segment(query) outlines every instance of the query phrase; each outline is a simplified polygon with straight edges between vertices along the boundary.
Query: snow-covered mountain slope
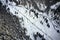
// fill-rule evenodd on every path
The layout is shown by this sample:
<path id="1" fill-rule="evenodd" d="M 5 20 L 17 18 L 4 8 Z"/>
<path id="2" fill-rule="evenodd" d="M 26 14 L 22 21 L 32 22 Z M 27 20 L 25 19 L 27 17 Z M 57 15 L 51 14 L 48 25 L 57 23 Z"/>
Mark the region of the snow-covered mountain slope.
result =
<path id="1" fill-rule="evenodd" d="M 15 1 L 13 1 L 11 2 L 8 0 L 8 2 L 6 2 L 7 0 L 0 0 L 2 2 L 3 5 L 6 5 L 6 10 L 7 10 L 7 12 L 10 12 L 11 14 L 16 15 L 19 18 L 19 21 L 22 27 L 23 27 L 27 29 L 27 31 L 26 31 L 26 35 L 29 35 L 32 40 L 45 40 L 46 39 L 46 40 L 60 40 L 60 15 L 59 14 L 60 12 L 54 14 L 55 10 L 60 6 L 60 2 L 58 2 L 51 6 L 50 7 L 49 11 L 49 10 L 47 15 L 46 8 L 47 8 L 47 6 L 45 6 L 45 4 L 42 4 L 42 3 L 36 3 L 36 4 L 33 3 L 31 5 L 27 2 L 27 5 L 23 5 L 24 4 L 16 5 Z M 43 36 L 41 37 L 41 36 Z M 35 39 L 35 38 L 37 38 Z M 17 0 L 18 1 L 18 0 Z M 22 2 L 22 1 L 21 1 Z M 33 1 L 34 2 L 34 1 Z M 30 5 L 30 6 L 29 5 Z M 40 35 L 40 36 L 39 36 Z"/>

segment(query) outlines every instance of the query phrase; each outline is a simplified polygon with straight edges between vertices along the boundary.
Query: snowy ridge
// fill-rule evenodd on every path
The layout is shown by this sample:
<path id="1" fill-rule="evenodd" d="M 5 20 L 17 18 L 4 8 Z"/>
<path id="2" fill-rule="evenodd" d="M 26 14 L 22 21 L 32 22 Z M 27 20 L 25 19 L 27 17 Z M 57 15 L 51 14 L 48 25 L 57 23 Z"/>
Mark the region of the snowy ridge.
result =
<path id="1" fill-rule="evenodd" d="M 29 35 L 32 40 L 35 40 L 33 36 L 34 33 L 35 35 L 38 31 L 41 35 L 44 35 L 44 38 L 47 40 L 59 40 L 60 38 L 60 34 L 56 32 L 55 28 L 54 30 L 55 26 L 52 26 L 56 24 L 54 22 L 56 21 L 51 20 L 52 18 L 50 14 L 54 13 L 50 11 L 48 12 L 50 12 L 48 16 L 45 11 L 44 13 L 38 11 L 37 9 L 34 9 L 33 5 L 30 9 L 26 9 L 27 6 L 24 7 L 23 5 L 16 6 L 16 5 L 13 1 L 13 3 L 9 1 L 8 4 L 6 4 L 5 0 L 0 0 L 2 1 L 3 5 L 8 5 L 7 8 L 11 9 L 9 10 L 12 14 L 17 16 L 19 19 L 20 23 L 22 26 L 23 27 L 27 29 L 26 35 Z M 38 19 L 36 16 L 34 12 L 30 11 L 32 8 L 36 11 L 37 14 L 38 12 Z M 48 21 L 48 24 L 51 25 L 47 27 L 47 23 L 45 22 L 46 20 L 45 19 L 49 20 Z M 43 38 L 37 37 L 37 40 L 41 40 Z M 43 9 L 44 11 L 44 8 L 41 9 L 40 7 L 41 11 Z M 55 9 L 53 8 L 52 7 L 51 5 L 51 8 L 52 9 Z M 41 5 L 43 6 L 42 3 Z M 4 1 L 4 4 L 3 2 Z M 60 5 L 60 4 L 59 3 L 59 5 Z M 54 7 L 55 7 L 55 6 L 54 5 Z M 54 15 L 53 14 L 53 16 L 54 16 Z M 21 19 L 22 19 L 22 20 L 21 21 Z M 48 27 L 49 27 L 49 28 L 48 29 Z M 60 28 L 60 27 L 59 26 L 59 28 Z"/>

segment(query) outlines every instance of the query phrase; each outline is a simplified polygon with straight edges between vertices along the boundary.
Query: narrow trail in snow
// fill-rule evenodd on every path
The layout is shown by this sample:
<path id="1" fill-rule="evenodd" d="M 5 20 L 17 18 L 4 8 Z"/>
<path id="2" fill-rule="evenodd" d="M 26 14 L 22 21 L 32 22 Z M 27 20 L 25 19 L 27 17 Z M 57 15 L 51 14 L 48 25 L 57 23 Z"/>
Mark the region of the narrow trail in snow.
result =
<path id="1" fill-rule="evenodd" d="M 41 29 L 37 27 L 34 23 L 29 20 L 29 18 L 28 18 L 24 15 L 18 10 L 16 8 L 12 7 L 13 8 L 22 15 L 31 23 L 39 30 L 47 36 L 52 40 L 54 40 L 52 38 Z M 11 6 L 11 5 L 10 4 L 10 6 Z M 42 17 L 42 14 L 41 15 Z"/>

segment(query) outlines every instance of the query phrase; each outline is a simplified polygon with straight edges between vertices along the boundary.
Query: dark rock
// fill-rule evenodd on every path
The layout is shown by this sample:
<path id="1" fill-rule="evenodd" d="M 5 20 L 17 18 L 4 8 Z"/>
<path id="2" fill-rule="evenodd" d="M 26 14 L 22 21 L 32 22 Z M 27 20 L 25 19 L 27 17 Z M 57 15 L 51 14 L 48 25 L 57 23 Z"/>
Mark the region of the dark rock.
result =
<path id="1" fill-rule="evenodd" d="M 60 12 L 60 5 L 56 10 L 59 12 Z"/>
<path id="2" fill-rule="evenodd" d="M 59 30 L 58 30 L 57 31 L 59 34 L 60 32 Z"/>
<path id="3" fill-rule="evenodd" d="M 44 38 L 42 38 L 42 40 L 47 40 Z"/>
<path id="4" fill-rule="evenodd" d="M 13 0 L 16 4 L 16 5 L 20 4 L 17 2 L 19 1 Z"/>
<path id="5" fill-rule="evenodd" d="M 8 11 L 11 9 L 7 8 L 7 12 Z"/>
<path id="6" fill-rule="evenodd" d="M 15 11 L 15 14 L 17 14 L 19 13 Z"/>
<path id="7" fill-rule="evenodd" d="M 41 34 L 37 32 L 37 35 L 41 38 L 44 36 L 42 35 Z"/>
<path id="8" fill-rule="evenodd" d="M 5 40 L 3 36 L 2 39 L 3 40 Z"/>
<path id="9" fill-rule="evenodd" d="M 29 10 L 33 12 L 36 13 L 33 9 Z"/>
<path id="10" fill-rule="evenodd" d="M 35 40 L 37 39 L 37 37 L 38 31 L 37 34 L 33 34 Z"/>
<path id="11" fill-rule="evenodd" d="M 45 20 L 47 24 L 48 22 L 47 18 L 46 17 Z"/>
<path id="12" fill-rule="evenodd" d="M 54 5 L 55 3 L 60 2 L 60 0 L 45 0 L 45 5 L 48 6 Z"/>
<path id="13" fill-rule="evenodd" d="M 0 8 L 2 5 L 1 0 L 0 2 Z"/>
<path id="14" fill-rule="evenodd" d="M 50 28 L 49 22 L 47 25 L 48 28 Z"/>
<path id="15" fill-rule="evenodd" d="M 40 34 L 40 33 L 38 34 L 41 39 L 42 37 L 44 36 Z"/>
<path id="16" fill-rule="evenodd" d="M 41 24 L 44 24 L 42 23 L 44 22 L 40 21 Z"/>
<path id="17" fill-rule="evenodd" d="M 2 6 L 6 9 L 6 5 Z"/>
<path id="18" fill-rule="evenodd" d="M 6 0 L 6 3 L 8 3 L 8 0 Z"/>
<path id="19" fill-rule="evenodd" d="M 11 2 L 14 0 L 9 0 Z"/>
<path id="20" fill-rule="evenodd" d="M 35 15 L 38 19 L 38 13 L 35 13 Z"/>

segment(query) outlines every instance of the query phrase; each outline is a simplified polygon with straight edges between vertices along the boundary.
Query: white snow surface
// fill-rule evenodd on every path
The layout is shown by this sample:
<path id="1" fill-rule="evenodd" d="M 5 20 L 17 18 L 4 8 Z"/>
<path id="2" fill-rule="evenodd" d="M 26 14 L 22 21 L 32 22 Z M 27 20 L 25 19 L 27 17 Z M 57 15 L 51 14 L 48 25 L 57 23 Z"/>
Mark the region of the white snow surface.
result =
<path id="1" fill-rule="evenodd" d="M 57 9 L 58 7 L 59 5 L 60 7 L 60 2 L 55 3 L 57 4 L 51 6 L 51 9 Z"/>
<path id="2" fill-rule="evenodd" d="M 29 35 L 32 40 L 34 40 L 33 34 L 35 34 L 37 32 L 41 33 L 41 34 L 45 36 L 43 37 L 47 40 L 59 40 L 60 38 L 60 34 L 57 33 L 53 27 L 53 25 L 51 21 L 54 21 L 49 19 L 51 19 L 51 15 L 47 15 L 46 13 L 39 12 L 37 11 L 39 14 L 37 19 L 33 12 L 31 12 L 30 11 L 30 9 L 26 9 L 23 5 L 17 6 L 16 6 L 14 2 L 12 3 L 13 2 L 8 2 L 10 3 L 6 4 L 5 0 L 1 0 L 3 4 L 4 5 L 8 5 L 8 9 L 9 8 L 11 13 L 14 15 L 15 15 L 19 18 L 23 18 L 23 21 L 21 23 L 21 19 L 19 19 L 21 26 L 27 29 L 26 35 Z M 50 28 L 47 27 L 47 23 L 46 25 L 44 18 L 43 20 L 43 16 L 45 16 L 47 18 L 50 25 Z M 54 8 L 56 4 L 50 7 L 53 9 Z M 38 36 L 37 39 L 37 40 L 41 40 Z M 43 25 L 39 22 L 42 21 L 43 23 Z M 18 14 L 15 14 L 15 12 L 18 12 Z M 29 11 L 30 13 L 29 15 Z M 34 20 L 33 18 L 34 16 Z M 58 4 L 58 3 L 57 2 L 57 4 Z M 9 6 L 9 4 L 10 4 L 10 5 Z M 42 5 L 42 4 L 41 3 L 41 5 Z M 60 4 L 59 3 L 59 5 L 60 5 Z M 44 9 L 44 8 L 43 7 L 43 9 Z M 55 7 L 55 9 L 56 9 L 56 8 Z M 23 24 L 24 24 L 24 25 L 23 26 Z"/>

